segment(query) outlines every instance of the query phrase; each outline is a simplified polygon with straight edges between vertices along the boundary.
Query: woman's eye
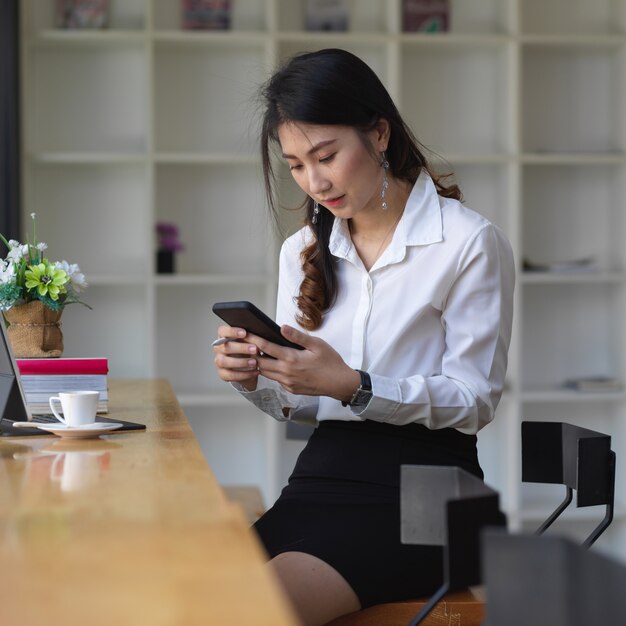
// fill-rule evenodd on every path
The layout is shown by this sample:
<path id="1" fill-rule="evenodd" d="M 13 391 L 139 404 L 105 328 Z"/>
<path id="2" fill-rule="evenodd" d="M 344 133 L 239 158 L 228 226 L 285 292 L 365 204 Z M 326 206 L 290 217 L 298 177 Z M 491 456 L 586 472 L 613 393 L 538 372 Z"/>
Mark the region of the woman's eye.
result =
<path id="1" fill-rule="evenodd" d="M 334 153 L 325 157 L 320 157 L 319 162 L 323 163 L 325 162 L 329 162 L 334 158 L 335 154 Z"/>
<path id="2" fill-rule="evenodd" d="M 290 165 L 290 171 L 293 171 L 298 170 L 302 168 L 302 165 Z"/>

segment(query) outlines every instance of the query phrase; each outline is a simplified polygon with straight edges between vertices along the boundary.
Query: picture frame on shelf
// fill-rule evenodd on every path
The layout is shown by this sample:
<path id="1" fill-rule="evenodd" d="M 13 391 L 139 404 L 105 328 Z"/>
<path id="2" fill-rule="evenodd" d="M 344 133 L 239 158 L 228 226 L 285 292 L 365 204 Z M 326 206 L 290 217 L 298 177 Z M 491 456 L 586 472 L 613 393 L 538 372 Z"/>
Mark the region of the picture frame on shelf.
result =
<path id="1" fill-rule="evenodd" d="M 449 0 L 402 0 L 402 30 L 405 32 L 421 32 L 428 33 L 447 32 L 449 29 L 450 17 L 450 4 Z"/>
<path id="2" fill-rule="evenodd" d="M 231 0 L 181 0 L 182 26 L 183 30 L 229 30 L 231 26 Z"/>

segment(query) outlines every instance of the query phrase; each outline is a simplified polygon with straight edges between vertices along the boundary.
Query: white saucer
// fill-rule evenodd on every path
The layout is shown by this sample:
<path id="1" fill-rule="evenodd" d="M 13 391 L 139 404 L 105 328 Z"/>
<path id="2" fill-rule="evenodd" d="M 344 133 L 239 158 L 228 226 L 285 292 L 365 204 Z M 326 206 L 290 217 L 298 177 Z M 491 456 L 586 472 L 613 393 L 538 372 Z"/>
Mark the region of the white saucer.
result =
<path id="1" fill-rule="evenodd" d="M 64 424 L 51 424 L 47 423 L 43 424 L 37 424 L 33 423 L 32 425 L 40 429 L 54 434 L 64 438 L 89 438 L 96 437 L 107 432 L 120 428 L 123 425 L 119 423 L 95 422 L 93 424 L 78 426 L 68 426 Z"/>

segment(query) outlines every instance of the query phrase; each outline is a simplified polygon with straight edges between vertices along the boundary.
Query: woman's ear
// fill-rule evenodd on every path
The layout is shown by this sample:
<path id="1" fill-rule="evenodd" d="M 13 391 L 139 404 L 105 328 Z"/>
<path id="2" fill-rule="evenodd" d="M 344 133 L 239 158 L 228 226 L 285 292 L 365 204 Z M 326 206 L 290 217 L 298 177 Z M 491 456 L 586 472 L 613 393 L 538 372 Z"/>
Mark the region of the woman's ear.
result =
<path id="1" fill-rule="evenodd" d="M 376 131 L 375 144 L 379 151 L 385 151 L 388 147 L 390 132 L 390 125 L 387 119 L 383 118 L 379 118 L 375 126 L 374 130 Z"/>

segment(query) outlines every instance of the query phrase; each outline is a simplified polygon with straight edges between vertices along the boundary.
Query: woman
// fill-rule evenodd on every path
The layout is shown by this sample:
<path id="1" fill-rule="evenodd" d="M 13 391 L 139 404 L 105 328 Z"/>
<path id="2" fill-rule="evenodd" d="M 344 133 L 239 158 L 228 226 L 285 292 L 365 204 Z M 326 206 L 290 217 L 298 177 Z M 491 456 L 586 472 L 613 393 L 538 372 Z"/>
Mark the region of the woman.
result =
<path id="1" fill-rule="evenodd" d="M 499 229 L 461 203 L 460 189 L 434 174 L 381 82 L 367 65 L 347 51 L 329 49 L 292 57 L 263 87 L 265 107 L 261 142 L 267 194 L 273 210 L 275 202 L 271 149 L 277 146 L 295 181 L 307 195 L 305 227 L 285 241 L 281 249 L 277 317 L 284 337 L 306 348 L 302 351 L 278 346 L 239 329 L 221 325 L 217 335 L 233 340 L 215 348 L 215 363 L 221 378 L 232 383 L 251 402 L 278 420 L 306 421 L 318 424 L 278 501 L 255 525 L 277 575 L 305 624 L 323 624 L 338 616 L 367 606 L 432 593 L 442 582 L 442 548 L 400 544 L 399 468 L 402 463 L 455 465 L 482 477 L 476 451 L 476 432 L 492 420 L 503 388 L 511 330 L 514 266 L 510 246 Z"/>

